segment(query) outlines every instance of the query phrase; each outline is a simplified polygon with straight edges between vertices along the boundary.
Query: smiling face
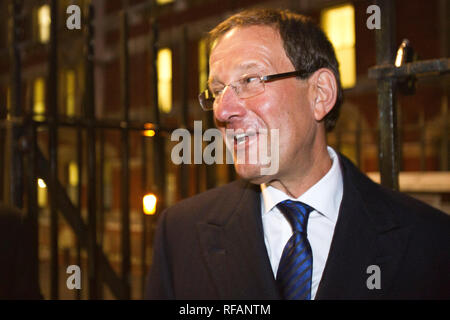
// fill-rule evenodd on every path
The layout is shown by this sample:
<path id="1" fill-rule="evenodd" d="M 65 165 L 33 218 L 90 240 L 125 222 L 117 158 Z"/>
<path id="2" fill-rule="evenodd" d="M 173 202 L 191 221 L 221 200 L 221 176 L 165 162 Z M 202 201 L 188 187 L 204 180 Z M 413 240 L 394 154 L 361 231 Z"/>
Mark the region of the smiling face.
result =
<path id="1" fill-rule="evenodd" d="M 268 133 L 270 143 L 270 129 L 279 129 L 279 146 L 269 146 L 268 149 L 279 147 L 279 169 L 276 174 L 268 176 L 261 175 L 261 164 L 235 163 L 236 172 L 243 178 L 255 183 L 267 183 L 273 181 L 281 181 L 287 183 L 291 180 L 307 175 L 311 172 L 313 163 L 320 148 L 324 149 L 326 145 L 324 139 L 317 139 L 319 130 L 323 130 L 323 124 L 316 120 L 314 112 L 314 91 L 309 80 L 301 80 L 294 77 L 265 83 L 265 92 L 250 98 L 240 99 L 231 87 L 227 86 L 218 99 L 214 107 L 214 115 L 216 124 L 226 138 L 226 129 L 260 132 L 262 130 Z M 231 29 L 221 37 L 211 53 L 210 60 L 210 88 L 224 86 L 238 79 L 246 74 L 258 74 L 262 76 L 293 71 L 294 67 L 286 54 L 278 31 L 268 26 L 249 26 Z M 242 143 L 238 144 L 236 140 L 226 143 L 230 148 L 234 143 L 234 151 L 244 147 L 247 155 L 257 152 L 257 139 L 268 138 L 261 133 L 246 138 Z"/>

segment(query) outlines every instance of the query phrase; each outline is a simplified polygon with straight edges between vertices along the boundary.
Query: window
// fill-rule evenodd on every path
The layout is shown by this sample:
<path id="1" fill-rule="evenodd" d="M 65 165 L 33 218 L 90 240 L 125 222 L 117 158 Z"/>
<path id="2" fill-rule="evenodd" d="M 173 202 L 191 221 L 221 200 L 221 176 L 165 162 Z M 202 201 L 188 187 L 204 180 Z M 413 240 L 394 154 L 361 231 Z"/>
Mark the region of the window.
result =
<path id="1" fill-rule="evenodd" d="M 172 3 L 176 0 L 158 0 L 155 2 L 159 5 L 162 5 Z"/>
<path id="2" fill-rule="evenodd" d="M 37 191 L 38 205 L 41 209 L 42 208 L 47 206 L 47 188 L 46 184 L 43 179 L 39 178 L 37 184 L 38 189 Z"/>
<path id="3" fill-rule="evenodd" d="M 208 65 L 207 48 L 206 39 L 202 39 L 199 41 L 198 48 L 198 65 L 199 71 L 198 69 L 199 75 L 199 92 L 201 92 L 205 90 L 207 85 L 208 75 Z"/>
<path id="4" fill-rule="evenodd" d="M 79 205 L 77 202 L 78 202 L 77 197 L 79 180 L 78 179 L 78 166 L 76 162 L 74 161 L 70 161 L 67 168 L 68 172 L 68 183 L 67 190 L 70 200 L 71 198 L 72 203 Z"/>
<path id="5" fill-rule="evenodd" d="M 50 6 L 48 5 L 44 5 L 40 7 L 39 7 L 37 11 L 38 33 L 38 41 L 42 43 L 48 43 L 50 39 L 50 27 L 51 21 Z"/>
<path id="6" fill-rule="evenodd" d="M 33 107 L 34 119 L 38 121 L 40 121 L 44 119 L 45 109 L 45 82 L 44 78 L 40 77 L 35 80 L 33 86 Z"/>
<path id="7" fill-rule="evenodd" d="M 78 186 L 79 181 L 78 180 L 78 167 L 76 162 L 72 161 L 70 161 L 68 167 L 68 174 L 69 180 L 68 178 L 69 185 L 74 187 Z"/>
<path id="8" fill-rule="evenodd" d="M 171 49 L 167 48 L 163 48 L 158 51 L 157 60 L 158 84 L 158 106 L 161 112 L 168 113 L 171 111 L 172 107 L 172 53 Z"/>
<path id="9" fill-rule="evenodd" d="M 71 117 L 75 115 L 75 98 L 76 82 L 75 71 L 73 70 L 68 70 L 65 74 L 65 97 L 66 111 L 66 115 Z"/>
<path id="10" fill-rule="evenodd" d="M 354 8 L 351 4 L 347 4 L 336 7 L 329 8 L 322 11 L 321 18 L 321 24 L 324 31 L 334 46 L 340 67 L 340 73 L 342 86 L 344 89 L 353 87 L 356 82 L 355 44 Z"/>

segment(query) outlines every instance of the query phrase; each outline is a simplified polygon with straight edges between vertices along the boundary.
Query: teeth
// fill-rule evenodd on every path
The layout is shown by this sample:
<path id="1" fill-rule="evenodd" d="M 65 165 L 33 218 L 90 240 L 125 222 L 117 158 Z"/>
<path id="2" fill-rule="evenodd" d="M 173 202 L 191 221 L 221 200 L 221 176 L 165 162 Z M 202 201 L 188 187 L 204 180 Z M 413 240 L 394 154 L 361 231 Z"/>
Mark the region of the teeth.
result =
<path id="1" fill-rule="evenodd" d="M 257 133 L 255 132 L 246 132 L 248 133 L 243 133 L 235 134 L 234 137 L 236 141 L 238 144 L 244 142 L 246 137 L 254 136 Z"/>
<path id="2" fill-rule="evenodd" d="M 231 131 L 227 132 L 227 139 L 231 140 L 232 138 L 236 143 L 240 144 L 245 142 L 245 138 L 248 137 L 254 136 L 258 133 L 256 132 L 258 131 L 254 130 L 243 132 L 242 133 L 242 129 L 238 129 L 239 133 L 233 133 L 234 130 L 229 130 Z"/>

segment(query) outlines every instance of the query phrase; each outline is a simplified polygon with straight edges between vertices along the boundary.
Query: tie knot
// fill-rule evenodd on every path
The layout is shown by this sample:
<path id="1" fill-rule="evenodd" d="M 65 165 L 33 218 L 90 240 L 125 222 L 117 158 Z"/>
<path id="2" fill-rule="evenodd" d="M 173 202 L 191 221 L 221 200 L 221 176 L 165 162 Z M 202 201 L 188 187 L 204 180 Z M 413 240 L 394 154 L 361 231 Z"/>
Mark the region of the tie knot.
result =
<path id="1" fill-rule="evenodd" d="M 298 231 L 306 234 L 307 226 L 309 215 L 314 209 L 307 205 L 298 201 L 286 200 L 276 204 L 279 209 L 285 216 L 291 225 L 294 231 Z"/>

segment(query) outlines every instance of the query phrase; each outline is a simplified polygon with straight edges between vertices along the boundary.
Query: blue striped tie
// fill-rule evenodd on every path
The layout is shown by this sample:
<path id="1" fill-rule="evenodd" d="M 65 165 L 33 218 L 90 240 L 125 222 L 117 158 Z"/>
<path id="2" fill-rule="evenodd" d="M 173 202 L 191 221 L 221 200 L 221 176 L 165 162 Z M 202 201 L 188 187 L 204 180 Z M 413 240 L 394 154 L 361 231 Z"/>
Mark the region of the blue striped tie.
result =
<path id="1" fill-rule="evenodd" d="M 291 225 L 293 230 L 293 234 L 287 243 L 283 251 L 278 268 L 276 280 L 283 297 L 287 300 L 311 300 L 312 272 L 312 253 L 310 245 L 307 239 L 307 224 L 309 215 L 314 209 L 303 203 L 296 201 L 286 200 L 276 205 L 285 216 Z"/>

